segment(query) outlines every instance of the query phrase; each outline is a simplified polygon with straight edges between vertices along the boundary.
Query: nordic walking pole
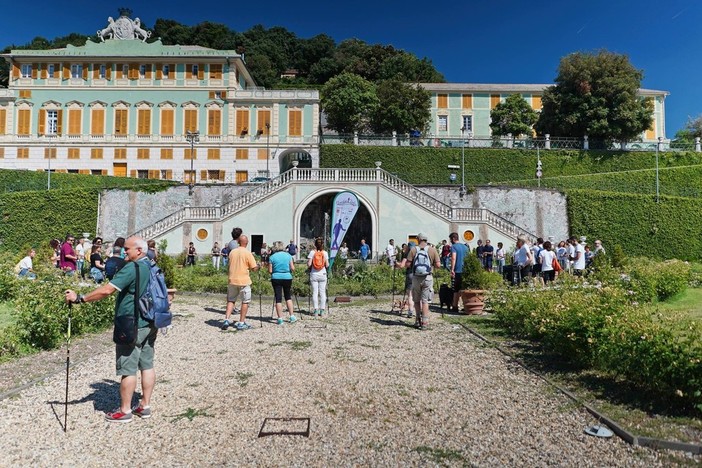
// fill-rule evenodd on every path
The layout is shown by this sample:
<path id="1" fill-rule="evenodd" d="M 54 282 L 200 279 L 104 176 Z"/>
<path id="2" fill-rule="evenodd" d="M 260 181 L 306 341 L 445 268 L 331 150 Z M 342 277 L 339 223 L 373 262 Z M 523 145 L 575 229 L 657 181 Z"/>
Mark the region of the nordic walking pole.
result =
<path id="1" fill-rule="evenodd" d="M 72 303 L 69 303 L 68 306 L 69 312 L 68 316 L 67 339 L 67 346 L 66 369 L 66 377 L 65 398 L 64 421 L 64 434 L 67 430 L 67 415 L 68 401 L 69 379 L 70 357 L 70 349 L 71 327 L 71 321 Z"/>
<path id="2" fill-rule="evenodd" d="M 261 270 L 259 267 L 258 274 L 258 279 L 259 301 L 259 314 L 260 328 L 264 327 L 263 326 L 262 317 L 262 295 L 261 274 Z"/>
<path id="3" fill-rule="evenodd" d="M 395 296 L 395 276 L 396 270 L 394 265 L 390 266 L 393 268 L 392 281 L 392 303 L 391 312 L 394 312 L 394 308 L 395 304 L 394 300 Z"/>

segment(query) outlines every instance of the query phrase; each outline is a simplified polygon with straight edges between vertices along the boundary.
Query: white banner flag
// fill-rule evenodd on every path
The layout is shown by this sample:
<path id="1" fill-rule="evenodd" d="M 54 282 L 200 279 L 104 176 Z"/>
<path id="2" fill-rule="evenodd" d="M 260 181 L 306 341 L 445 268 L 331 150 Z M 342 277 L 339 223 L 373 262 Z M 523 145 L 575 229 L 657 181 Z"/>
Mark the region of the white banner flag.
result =
<path id="1" fill-rule="evenodd" d="M 359 201 L 355 194 L 351 192 L 340 192 L 335 197 L 332 206 L 331 242 L 330 255 L 330 266 L 332 265 L 346 233 L 359 207 Z"/>

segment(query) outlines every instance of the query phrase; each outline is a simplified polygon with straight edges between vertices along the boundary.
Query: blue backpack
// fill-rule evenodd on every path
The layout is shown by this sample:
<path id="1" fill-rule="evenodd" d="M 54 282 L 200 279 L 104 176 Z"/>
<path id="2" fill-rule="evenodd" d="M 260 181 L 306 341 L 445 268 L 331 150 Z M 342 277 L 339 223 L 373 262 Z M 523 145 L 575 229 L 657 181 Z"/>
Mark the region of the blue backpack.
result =
<path id="1" fill-rule="evenodd" d="M 164 328 L 171 325 L 172 317 L 164 276 L 161 270 L 154 262 L 150 262 L 149 268 L 150 272 L 149 281 L 146 290 L 139 296 L 139 310 L 141 315 L 144 320 L 151 322 L 158 328 Z M 136 281 L 137 289 L 139 284 L 139 268 L 135 261 L 136 275 Z"/>

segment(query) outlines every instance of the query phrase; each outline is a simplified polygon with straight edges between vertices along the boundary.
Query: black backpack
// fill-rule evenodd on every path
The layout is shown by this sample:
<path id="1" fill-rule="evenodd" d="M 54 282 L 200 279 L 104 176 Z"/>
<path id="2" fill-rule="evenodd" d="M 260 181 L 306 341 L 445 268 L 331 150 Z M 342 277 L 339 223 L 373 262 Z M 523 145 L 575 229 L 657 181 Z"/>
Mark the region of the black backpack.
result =
<path id="1" fill-rule="evenodd" d="M 105 266 L 105 275 L 110 281 L 114 276 L 125 264 L 125 260 L 118 256 L 112 256 L 106 261 Z"/>

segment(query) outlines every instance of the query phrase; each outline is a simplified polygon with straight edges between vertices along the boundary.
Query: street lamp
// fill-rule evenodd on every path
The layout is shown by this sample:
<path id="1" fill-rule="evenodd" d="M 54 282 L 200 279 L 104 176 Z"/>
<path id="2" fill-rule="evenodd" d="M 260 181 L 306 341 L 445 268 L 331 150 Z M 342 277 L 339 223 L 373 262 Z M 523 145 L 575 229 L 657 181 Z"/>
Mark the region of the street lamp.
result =
<path id="1" fill-rule="evenodd" d="M 461 143 L 462 155 L 461 170 L 462 174 L 461 181 L 461 186 L 459 190 L 459 198 L 463 198 L 466 193 L 465 180 L 465 139 L 464 134 L 466 129 L 465 125 L 461 127 Z"/>
<path id="2" fill-rule="evenodd" d="M 194 163 L 194 156 L 195 158 L 194 149 L 194 144 L 199 142 L 199 131 L 186 131 L 186 139 L 190 144 L 191 153 L 190 154 L 190 170 L 189 191 L 189 195 L 192 196 L 194 187 L 195 180 Z"/>
<path id="3" fill-rule="evenodd" d="M 266 147 L 267 152 L 266 175 L 269 179 L 270 177 L 269 165 L 270 157 L 270 152 L 269 148 L 270 144 L 270 123 L 266 121 L 265 125 L 266 129 L 266 134 L 267 138 Z"/>

